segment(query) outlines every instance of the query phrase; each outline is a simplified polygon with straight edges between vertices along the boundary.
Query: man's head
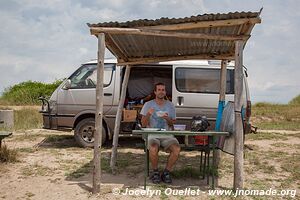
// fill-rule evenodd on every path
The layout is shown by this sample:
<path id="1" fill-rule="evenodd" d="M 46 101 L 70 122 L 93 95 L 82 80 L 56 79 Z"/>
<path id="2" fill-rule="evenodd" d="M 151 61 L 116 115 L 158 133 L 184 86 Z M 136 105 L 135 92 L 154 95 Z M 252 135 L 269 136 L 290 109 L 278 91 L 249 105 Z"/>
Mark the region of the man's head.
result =
<path id="1" fill-rule="evenodd" d="M 154 92 L 155 96 L 156 94 L 156 98 L 160 99 L 164 99 L 164 98 L 166 95 L 165 84 L 163 83 L 157 83 L 156 85 L 155 83 Z"/>

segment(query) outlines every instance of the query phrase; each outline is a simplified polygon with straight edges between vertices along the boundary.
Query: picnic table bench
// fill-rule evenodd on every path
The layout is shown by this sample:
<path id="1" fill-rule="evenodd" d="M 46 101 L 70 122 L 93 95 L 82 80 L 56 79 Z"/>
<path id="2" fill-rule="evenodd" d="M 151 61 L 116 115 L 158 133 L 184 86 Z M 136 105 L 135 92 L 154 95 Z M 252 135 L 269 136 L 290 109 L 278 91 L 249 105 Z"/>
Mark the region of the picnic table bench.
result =
<path id="1" fill-rule="evenodd" d="M 4 140 L 4 138 L 9 136 L 12 135 L 12 132 L 4 131 L 0 131 L 0 146 L 1 148 L 2 140 L 3 138 Z M 5 122 L 1 121 L 0 120 L 0 124 Z"/>

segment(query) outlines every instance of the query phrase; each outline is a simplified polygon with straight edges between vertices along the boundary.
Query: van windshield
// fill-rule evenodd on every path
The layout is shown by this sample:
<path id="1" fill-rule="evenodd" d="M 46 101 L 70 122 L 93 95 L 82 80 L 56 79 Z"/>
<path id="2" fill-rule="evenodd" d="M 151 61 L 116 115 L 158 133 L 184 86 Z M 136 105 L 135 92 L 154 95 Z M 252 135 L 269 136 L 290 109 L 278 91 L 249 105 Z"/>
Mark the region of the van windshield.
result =
<path id="1" fill-rule="evenodd" d="M 198 93 L 208 93 L 217 94 L 219 93 L 220 81 L 220 69 L 213 69 L 185 68 L 176 68 L 175 73 L 175 78 L 176 86 L 177 90 L 181 92 Z M 226 94 L 234 94 L 234 70 L 232 69 L 227 69 L 226 90 Z"/>
<path id="2" fill-rule="evenodd" d="M 71 88 L 77 88 L 75 89 L 84 88 L 95 88 L 97 83 L 97 65 L 95 64 L 87 64 L 89 65 L 84 65 L 74 72 L 69 79 L 71 80 Z M 115 68 L 115 65 L 113 64 L 105 64 L 104 71 L 104 87 L 106 87 L 110 85 L 112 78 L 113 72 Z"/>

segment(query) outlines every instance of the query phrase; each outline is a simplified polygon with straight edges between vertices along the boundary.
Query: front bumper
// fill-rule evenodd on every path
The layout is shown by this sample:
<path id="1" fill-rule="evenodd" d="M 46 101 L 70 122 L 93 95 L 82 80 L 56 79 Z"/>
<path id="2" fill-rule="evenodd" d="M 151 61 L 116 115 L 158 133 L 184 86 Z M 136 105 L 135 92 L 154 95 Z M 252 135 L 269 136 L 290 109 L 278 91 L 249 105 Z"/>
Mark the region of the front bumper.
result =
<path id="1" fill-rule="evenodd" d="M 43 128 L 46 129 L 52 129 L 56 130 L 58 129 L 58 125 L 57 121 L 58 121 L 56 116 L 55 115 L 51 115 L 46 113 L 43 113 Z"/>
<path id="2" fill-rule="evenodd" d="M 49 101 L 46 98 L 42 97 L 37 98 L 42 101 L 42 107 L 40 111 L 39 111 L 43 116 L 43 128 L 46 129 L 57 129 L 58 125 L 57 120 L 58 122 L 56 115 L 52 114 L 51 113 L 50 105 Z"/>

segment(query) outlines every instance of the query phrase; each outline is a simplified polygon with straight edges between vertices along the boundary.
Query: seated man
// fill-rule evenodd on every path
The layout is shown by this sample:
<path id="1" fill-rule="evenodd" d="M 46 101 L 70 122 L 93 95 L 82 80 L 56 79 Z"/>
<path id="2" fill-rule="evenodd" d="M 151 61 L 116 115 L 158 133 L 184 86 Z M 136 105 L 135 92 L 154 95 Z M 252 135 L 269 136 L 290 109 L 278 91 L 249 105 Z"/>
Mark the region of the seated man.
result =
<path id="1" fill-rule="evenodd" d="M 180 150 L 180 146 L 178 140 L 172 135 L 159 133 L 155 135 L 149 135 L 148 139 L 148 143 L 149 155 L 153 172 L 151 177 L 153 183 L 159 183 L 161 180 L 166 183 L 171 183 L 172 181 L 170 176 L 170 172 L 172 168 L 176 162 L 179 156 Z M 169 101 L 164 99 L 166 95 L 165 85 L 162 83 L 156 83 L 154 89 L 155 99 L 150 101 L 146 102 L 141 111 L 142 119 L 141 118 L 142 127 L 159 128 L 169 130 L 173 130 L 173 125 L 176 119 L 175 106 Z M 160 146 L 163 147 L 166 152 L 170 153 L 166 166 L 160 177 L 158 169 L 158 152 Z"/>

